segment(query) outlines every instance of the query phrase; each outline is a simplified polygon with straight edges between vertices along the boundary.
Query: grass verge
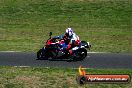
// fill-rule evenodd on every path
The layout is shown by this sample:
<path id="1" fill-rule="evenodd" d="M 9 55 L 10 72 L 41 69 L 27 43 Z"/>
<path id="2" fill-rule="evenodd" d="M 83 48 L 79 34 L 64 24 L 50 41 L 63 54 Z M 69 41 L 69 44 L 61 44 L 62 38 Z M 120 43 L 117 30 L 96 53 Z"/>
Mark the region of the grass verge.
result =
<path id="1" fill-rule="evenodd" d="M 3 51 L 36 51 L 41 47 L 43 46 L 42 41 L 46 41 L 48 38 L 48 34 L 51 30 L 52 31 L 54 35 L 59 35 L 64 33 L 65 29 L 69 26 L 73 28 L 74 32 L 79 35 L 81 40 L 83 40 L 90 41 L 93 47 L 92 47 L 91 51 L 106 52 L 132 52 L 132 29 L 131 31 L 132 25 L 132 4 L 131 0 L 36 0 L 0 0 L 0 50 Z"/>
<path id="2" fill-rule="evenodd" d="M 0 69 L 0 88 L 131 88 L 132 86 L 132 82 L 131 82 L 127 84 L 88 84 L 81 86 L 76 82 L 76 77 L 78 73 L 78 71 L 77 69 L 63 68 L 53 68 L 35 67 L 7 67 L 1 66 Z M 122 69 L 88 69 L 87 68 L 86 72 L 92 74 L 129 74 L 132 78 L 132 70 Z"/>

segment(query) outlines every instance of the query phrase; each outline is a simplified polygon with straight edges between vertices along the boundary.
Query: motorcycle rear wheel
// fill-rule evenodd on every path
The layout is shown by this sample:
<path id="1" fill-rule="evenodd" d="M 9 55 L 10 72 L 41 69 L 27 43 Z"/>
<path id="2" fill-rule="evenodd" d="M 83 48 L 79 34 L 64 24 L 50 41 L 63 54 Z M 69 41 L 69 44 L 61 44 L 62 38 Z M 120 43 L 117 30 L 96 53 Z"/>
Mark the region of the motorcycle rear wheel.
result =
<path id="1" fill-rule="evenodd" d="M 78 50 L 75 54 L 75 60 L 77 60 L 81 61 L 85 59 L 87 55 L 87 50 L 85 49 L 82 49 Z"/>

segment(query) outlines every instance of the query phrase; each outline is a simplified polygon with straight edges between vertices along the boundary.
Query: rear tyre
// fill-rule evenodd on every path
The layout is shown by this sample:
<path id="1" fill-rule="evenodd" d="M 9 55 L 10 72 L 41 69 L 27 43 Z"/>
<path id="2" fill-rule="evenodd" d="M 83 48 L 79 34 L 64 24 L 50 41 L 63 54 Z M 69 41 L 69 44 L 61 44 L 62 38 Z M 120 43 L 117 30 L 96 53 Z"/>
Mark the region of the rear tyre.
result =
<path id="1" fill-rule="evenodd" d="M 81 49 L 76 52 L 76 56 L 75 57 L 77 58 L 74 58 L 80 61 L 84 60 L 86 58 L 87 54 L 87 50 L 85 49 Z"/>

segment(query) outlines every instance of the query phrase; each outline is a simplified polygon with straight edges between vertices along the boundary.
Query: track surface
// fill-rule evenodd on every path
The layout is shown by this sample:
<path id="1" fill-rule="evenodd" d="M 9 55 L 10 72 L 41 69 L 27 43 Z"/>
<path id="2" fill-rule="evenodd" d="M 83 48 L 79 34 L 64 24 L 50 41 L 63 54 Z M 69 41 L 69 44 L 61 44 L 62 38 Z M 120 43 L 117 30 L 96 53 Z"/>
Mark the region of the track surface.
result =
<path id="1" fill-rule="evenodd" d="M 34 66 L 51 67 L 67 67 L 78 68 L 80 65 L 84 67 L 93 68 L 123 68 L 132 69 L 132 54 L 121 54 L 105 53 L 94 53 L 88 54 L 88 56 L 82 61 L 73 62 L 61 61 L 56 61 L 40 60 L 36 60 L 36 53 L 32 52 L 0 52 L 0 66 Z"/>

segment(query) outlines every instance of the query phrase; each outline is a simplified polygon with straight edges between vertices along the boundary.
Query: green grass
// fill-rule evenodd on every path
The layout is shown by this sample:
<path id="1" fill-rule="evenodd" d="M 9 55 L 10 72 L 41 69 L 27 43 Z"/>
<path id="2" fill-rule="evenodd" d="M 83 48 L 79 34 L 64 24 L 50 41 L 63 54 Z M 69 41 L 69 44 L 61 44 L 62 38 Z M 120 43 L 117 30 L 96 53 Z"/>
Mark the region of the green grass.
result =
<path id="1" fill-rule="evenodd" d="M 24 68 L 18 67 L 2 67 L 1 65 L 0 70 L 0 88 L 131 88 L 132 86 L 132 82 L 124 84 L 86 84 L 82 86 L 81 86 L 76 82 L 76 78 L 78 74 L 78 69 L 62 68 L 54 68 L 32 67 L 22 67 Z M 86 72 L 92 74 L 129 74 L 132 78 L 132 70 L 122 69 L 88 69 L 87 68 Z"/>
<path id="2" fill-rule="evenodd" d="M 72 27 L 75 33 L 80 36 L 80 39 L 83 40 L 90 41 L 93 47 L 92 47 L 91 51 L 110 52 L 132 52 L 132 4 L 131 0 L 36 0 L 0 0 L 0 51 L 8 51 L 12 50 L 17 51 L 36 51 L 41 47 L 43 46 L 42 42 L 47 40 L 49 32 L 52 31 L 54 35 L 64 34 L 66 28 L 70 26 L 71 27 Z"/>

